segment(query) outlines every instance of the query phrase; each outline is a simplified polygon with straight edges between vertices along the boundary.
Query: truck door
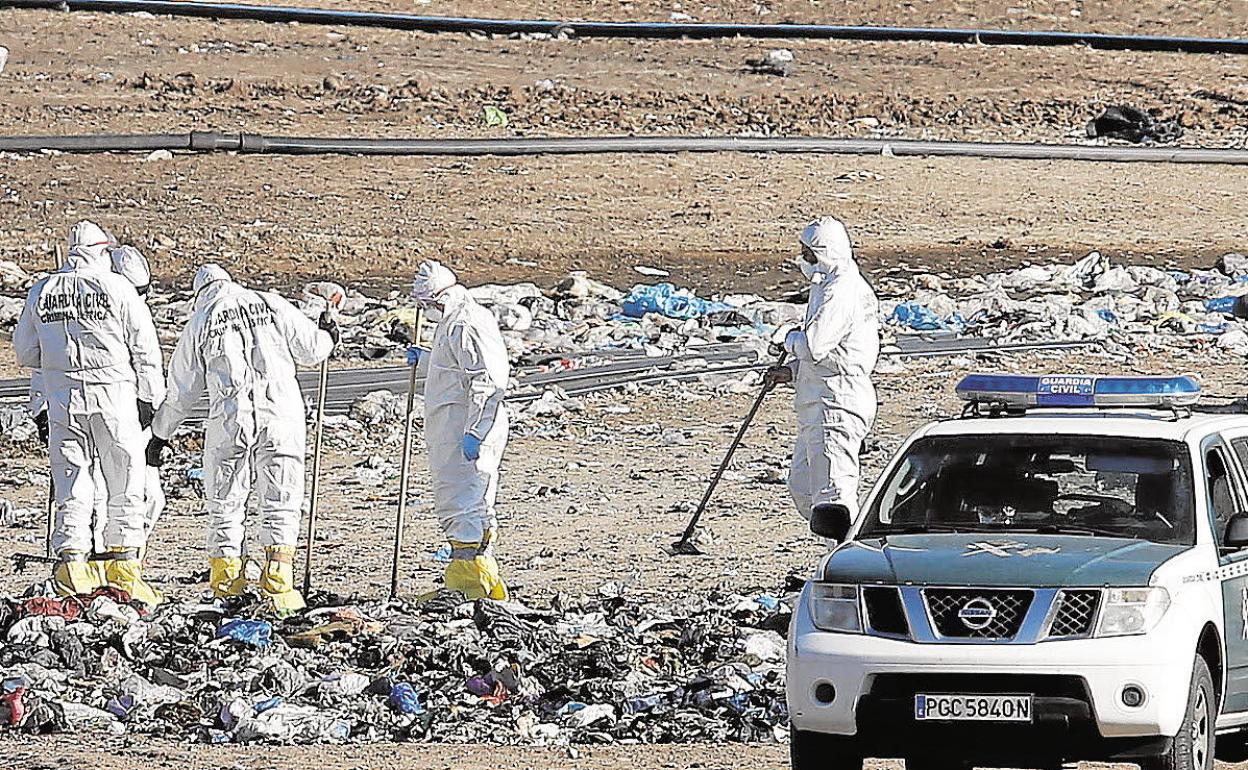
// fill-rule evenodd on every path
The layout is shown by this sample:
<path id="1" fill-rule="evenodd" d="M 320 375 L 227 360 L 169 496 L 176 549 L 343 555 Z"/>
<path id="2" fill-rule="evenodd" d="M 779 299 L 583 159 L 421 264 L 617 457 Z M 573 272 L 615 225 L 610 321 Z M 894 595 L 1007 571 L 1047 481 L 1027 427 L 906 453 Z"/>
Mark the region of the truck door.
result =
<path id="1" fill-rule="evenodd" d="M 1222 587 L 1227 668 L 1226 701 L 1221 710 L 1225 713 L 1248 711 L 1248 549 L 1231 550 L 1225 547 L 1226 527 L 1231 517 L 1240 512 L 1248 511 L 1243 482 L 1243 469 L 1248 467 L 1248 437 L 1230 438 L 1231 453 L 1224 441 L 1216 440 L 1205 446 L 1205 474 L 1210 518 L 1218 548 L 1220 564 L 1223 568 L 1239 566 L 1244 569 L 1224 569 Z"/>

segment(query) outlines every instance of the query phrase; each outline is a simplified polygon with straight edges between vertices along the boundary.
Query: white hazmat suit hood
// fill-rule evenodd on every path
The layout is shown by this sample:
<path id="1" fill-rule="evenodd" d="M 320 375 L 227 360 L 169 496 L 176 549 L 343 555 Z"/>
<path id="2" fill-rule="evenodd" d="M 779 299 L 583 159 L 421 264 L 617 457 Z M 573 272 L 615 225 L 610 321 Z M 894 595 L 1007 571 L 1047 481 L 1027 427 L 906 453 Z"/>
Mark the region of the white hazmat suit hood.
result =
<path id="1" fill-rule="evenodd" d="M 111 265 L 112 271 L 126 278 L 141 296 L 148 292 L 152 280 L 150 266 L 146 257 L 136 248 L 132 246 L 121 246 L 111 250 Z"/>
<path id="2" fill-rule="evenodd" d="M 834 275 L 842 268 L 854 265 L 853 249 L 847 230 L 840 221 L 832 217 L 823 217 L 805 226 L 800 236 L 800 243 L 809 248 L 815 256 L 817 262 L 812 266 L 799 257 L 804 264 L 803 271 L 811 280 L 816 275 Z"/>
<path id="3" fill-rule="evenodd" d="M 68 237 L 68 243 L 66 267 L 76 267 L 87 266 L 99 270 L 109 270 L 109 255 L 113 242 L 112 238 L 98 225 L 88 220 L 83 220 L 72 227 Z"/>
<path id="4" fill-rule="evenodd" d="M 198 269 L 193 279 L 192 288 L 192 292 L 197 295 L 205 286 L 218 281 L 231 281 L 232 279 L 229 273 L 218 265 L 211 263 L 202 266 Z"/>
<path id="5" fill-rule="evenodd" d="M 843 504 L 853 516 L 857 510 L 860 447 L 876 415 L 876 394 L 870 377 L 879 354 L 878 301 L 856 265 L 849 236 L 842 222 L 825 216 L 804 228 L 799 241 L 813 252 L 816 260 L 808 274 L 813 281 L 803 326 L 788 333 L 784 346 L 792 358 L 799 429 L 789 480 L 790 491 L 800 513 L 808 520 L 814 505 Z"/>
<path id="6" fill-rule="evenodd" d="M 255 479 L 260 519 L 260 541 L 266 547 L 295 547 L 303 502 L 306 431 L 304 402 L 296 378 L 296 366 L 315 366 L 331 355 L 332 338 L 285 299 L 273 293 L 253 291 L 233 282 L 222 268 L 207 264 L 196 273 L 193 314 L 181 336 L 169 368 L 169 396 L 154 419 L 153 435 L 167 441 L 192 411 L 203 394 L 208 396 L 209 412 L 205 427 L 204 468 L 205 499 L 209 522 L 208 545 L 211 558 L 240 558 L 244 539 L 245 505 Z"/>

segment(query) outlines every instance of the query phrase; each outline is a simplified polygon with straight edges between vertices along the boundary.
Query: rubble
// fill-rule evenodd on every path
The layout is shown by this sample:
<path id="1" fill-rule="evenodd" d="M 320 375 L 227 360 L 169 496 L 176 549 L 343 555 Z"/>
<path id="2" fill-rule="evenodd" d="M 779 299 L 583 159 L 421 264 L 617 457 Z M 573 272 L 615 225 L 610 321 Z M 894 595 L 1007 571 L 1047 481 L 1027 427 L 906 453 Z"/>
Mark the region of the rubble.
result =
<path id="1" fill-rule="evenodd" d="M 117 591 L 105 590 L 92 597 L 61 600 L 39 596 L 0 605 L 0 729 L 34 733 L 105 731 L 120 734 L 149 734 L 212 743 L 329 743 L 397 740 L 547 744 L 722 741 L 765 742 L 785 740 L 788 725 L 783 692 L 784 633 L 791 613 L 785 601 L 770 595 L 751 597 L 722 593 L 686 598 L 667 608 L 634 600 L 612 583 L 592 597 L 553 596 L 544 608 L 516 602 L 470 601 L 446 589 L 412 601 L 352 603 L 331 594 L 313 596 L 316 609 L 281 621 L 262 618 L 251 598 L 206 604 L 170 602 L 142 616 Z"/>
<path id="2" fill-rule="evenodd" d="M 1010 271 L 962 277 L 893 268 L 872 279 L 878 293 L 885 354 L 898 350 L 891 345 L 908 334 L 979 338 L 1002 344 L 1091 341 L 1117 356 L 1129 348 L 1184 352 L 1196 347 L 1209 354 L 1240 357 L 1248 353 L 1248 327 L 1235 314 L 1248 309 L 1248 256 L 1231 252 L 1218 259 L 1213 269 L 1167 270 L 1149 265 L 1116 264 L 1095 250 L 1067 263 L 1029 264 Z M 476 286 L 470 292 L 496 316 L 520 381 L 527 376 L 600 366 L 605 372 L 622 352 L 653 358 L 687 355 L 712 344 L 729 343 L 763 361 L 773 354 L 768 345 L 805 317 L 804 297 L 769 298 L 748 294 L 705 297 L 669 282 L 635 284 L 627 293 L 594 280 L 583 272 L 574 272 L 548 289 L 529 283 Z M 338 313 L 343 339 L 335 355 L 343 359 L 403 365 L 403 349 L 415 338 L 416 308 L 400 291 L 378 298 L 349 289 Z M 332 414 L 331 444 L 349 448 L 378 427 L 384 435 L 400 430 L 406 408 L 406 398 L 381 387 L 354 400 L 347 414 Z M 558 435 L 558 424 L 584 409 L 583 402 L 549 383 L 524 393 L 533 400 L 518 413 L 517 428 L 528 434 Z M 191 309 L 187 293 L 157 291 L 150 298 L 161 339 L 173 342 Z M 6 315 L 7 302 L 20 309 L 26 289 L 37 277 L 0 261 L 0 326 L 15 322 L 16 312 Z M 19 400 L 0 405 L 0 437 L 27 443 L 36 435 Z M 700 373 L 700 382 L 716 393 L 743 393 L 758 385 L 755 372 Z M 309 284 L 296 300 L 309 317 L 316 317 L 326 308 L 319 284 Z M 360 469 L 360 483 L 380 484 L 390 471 L 375 466 Z M 198 484 L 191 467 L 168 473 L 183 486 Z M 886 357 L 880 371 L 897 372 L 906 364 Z M 413 412 L 419 419 L 424 407 L 418 402 Z M 679 397 L 703 397 L 684 391 Z"/>
<path id="3" fill-rule="evenodd" d="M 1178 141 L 1185 132 L 1177 120 L 1159 120 L 1147 111 L 1126 105 L 1108 107 L 1102 114 L 1087 123 L 1085 132 L 1089 138 L 1105 137 L 1125 140 L 1132 143 L 1172 143 Z"/>

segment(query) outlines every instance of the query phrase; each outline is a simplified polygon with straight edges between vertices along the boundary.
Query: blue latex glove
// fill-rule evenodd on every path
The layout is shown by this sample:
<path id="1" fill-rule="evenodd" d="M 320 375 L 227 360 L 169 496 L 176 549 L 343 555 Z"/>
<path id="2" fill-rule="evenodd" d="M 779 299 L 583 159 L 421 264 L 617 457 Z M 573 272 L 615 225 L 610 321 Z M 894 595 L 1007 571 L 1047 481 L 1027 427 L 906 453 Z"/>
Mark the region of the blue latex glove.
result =
<path id="1" fill-rule="evenodd" d="M 423 358 L 429 355 L 431 352 L 427 349 L 415 346 L 409 346 L 406 351 L 407 362 L 408 366 L 417 366 Z"/>
<path id="2" fill-rule="evenodd" d="M 465 434 L 462 443 L 462 449 L 464 457 L 468 460 L 475 461 L 479 459 L 482 440 L 471 434 Z"/>

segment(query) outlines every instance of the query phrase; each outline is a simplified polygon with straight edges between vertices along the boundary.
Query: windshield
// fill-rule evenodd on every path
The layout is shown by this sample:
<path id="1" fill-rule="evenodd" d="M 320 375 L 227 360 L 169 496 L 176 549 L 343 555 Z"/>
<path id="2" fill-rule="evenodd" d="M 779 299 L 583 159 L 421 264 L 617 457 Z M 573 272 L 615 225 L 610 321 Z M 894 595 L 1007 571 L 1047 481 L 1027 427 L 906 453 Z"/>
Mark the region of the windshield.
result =
<path id="1" fill-rule="evenodd" d="M 1192 545 L 1195 541 L 1193 489 L 1190 464 L 1184 444 L 1168 441 L 1085 436 L 1017 435 L 926 437 L 915 442 L 892 472 L 866 516 L 858 537 L 933 531 L 984 532 L 1033 532 L 1137 538 L 1159 543 Z"/>

